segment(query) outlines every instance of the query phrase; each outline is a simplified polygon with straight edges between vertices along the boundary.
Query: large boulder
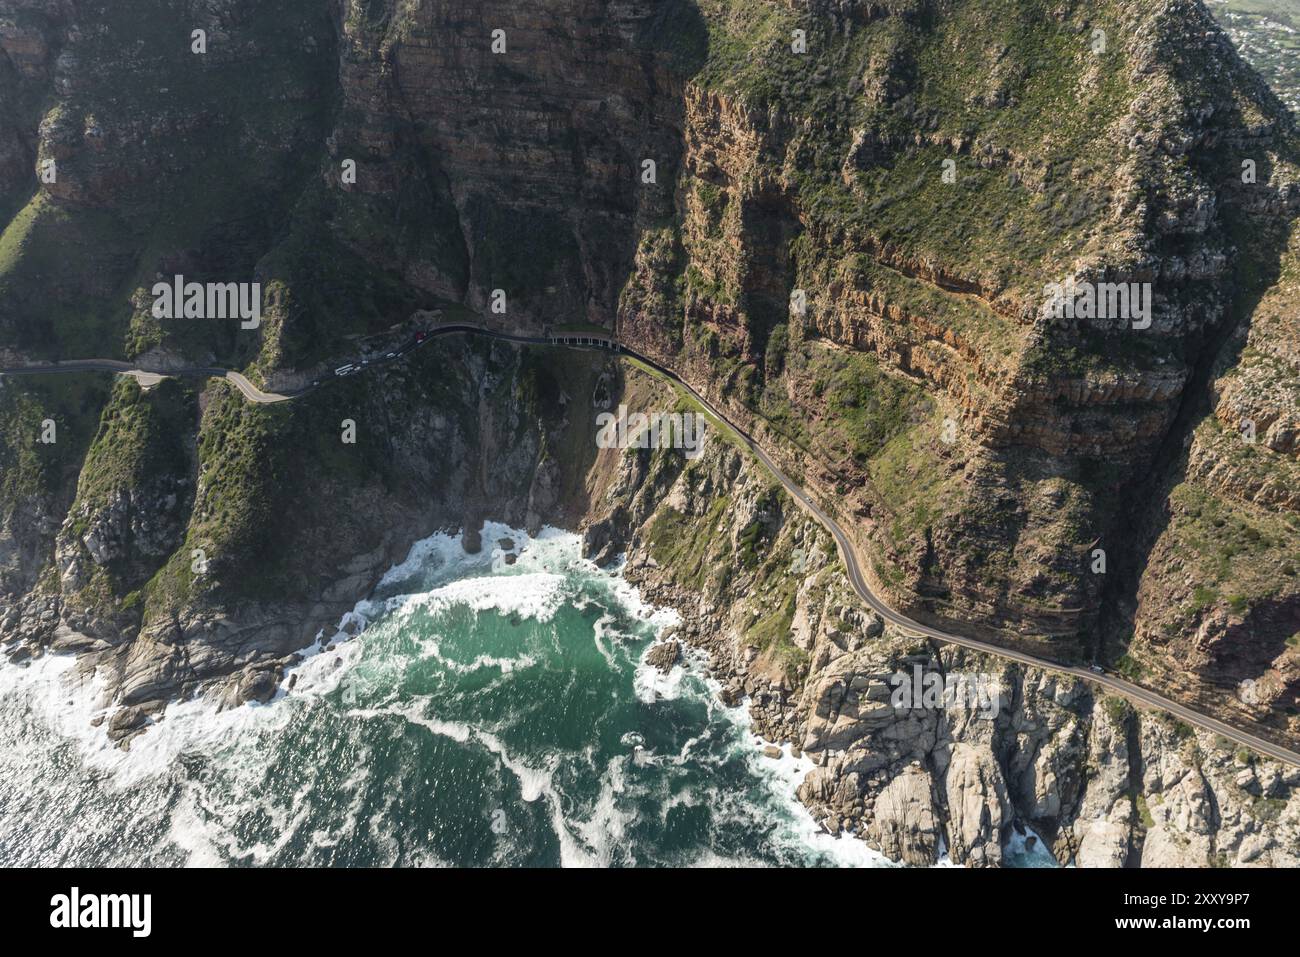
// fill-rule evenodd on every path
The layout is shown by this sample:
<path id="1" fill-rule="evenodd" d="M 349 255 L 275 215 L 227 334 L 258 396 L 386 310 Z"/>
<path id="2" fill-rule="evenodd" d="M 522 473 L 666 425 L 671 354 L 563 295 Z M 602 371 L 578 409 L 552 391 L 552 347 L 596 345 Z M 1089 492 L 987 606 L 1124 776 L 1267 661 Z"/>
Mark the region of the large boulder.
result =
<path id="1" fill-rule="evenodd" d="M 940 837 L 939 823 L 934 810 L 932 780 L 930 774 L 918 765 L 912 765 L 893 779 L 877 798 L 874 811 L 868 826 L 868 836 L 887 858 L 916 866 L 927 866 L 937 862 Z"/>
<path id="2" fill-rule="evenodd" d="M 979 866 L 998 866 L 1002 859 L 1002 835 L 1011 815 L 1006 786 L 1000 769 L 992 753 L 986 749 L 960 743 L 953 747 L 945 780 L 949 817 L 949 851 L 954 862 Z"/>
<path id="3" fill-rule="evenodd" d="M 681 650 L 681 643 L 673 638 L 661 642 L 652 647 L 646 657 L 646 663 L 665 673 L 669 672 L 679 659 Z"/>

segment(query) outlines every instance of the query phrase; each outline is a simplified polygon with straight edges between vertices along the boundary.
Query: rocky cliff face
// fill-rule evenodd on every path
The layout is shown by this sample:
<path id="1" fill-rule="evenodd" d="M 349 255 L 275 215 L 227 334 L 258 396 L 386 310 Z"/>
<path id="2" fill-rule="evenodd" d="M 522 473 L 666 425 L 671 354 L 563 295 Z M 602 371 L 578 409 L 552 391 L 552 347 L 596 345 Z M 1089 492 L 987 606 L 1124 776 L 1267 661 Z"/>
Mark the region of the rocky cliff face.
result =
<path id="1" fill-rule="evenodd" d="M 34 509 L 13 509 L 6 531 L 5 600 L 0 636 L 8 653 L 24 657 L 45 650 L 79 653 L 85 669 L 96 669 L 112 701 L 128 707 L 111 732 L 127 736 L 176 697 L 215 687 L 230 704 L 271 694 L 282 668 L 327 625 L 335 623 L 416 540 L 438 529 L 477 528 L 485 515 L 537 529 L 544 521 L 575 525 L 586 501 L 581 477 L 594 454 L 591 397 L 599 375 L 581 355 L 544 357 L 461 340 L 350 389 L 341 385 L 325 401 L 270 408 L 251 406 L 229 386 L 212 386 L 197 397 L 173 382 L 145 395 L 130 381 L 116 387 L 81 463 L 80 479 L 34 472 L 32 485 L 44 476 L 52 490 Z M 33 399 L 8 386 L 2 399 L 22 404 Z M 39 430 L 39 413 L 31 413 L 21 427 Z M 48 518 L 57 507 L 64 511 L 62 522 Z"/>
<path id="2" fill-rule="evenodd" d="M 361 162 L 357 188 L 370 202 L 386 210 L 418 180 L 443 211 L 452 238 L 440 257 L 412 249 L 402 265 L 407 280 L 487 313 L 494 289 L 505 291 L 508 322 L 536 327 L 545 322 L 607 324 L 631 261 L 642 159 L 659 159 L 661 183 L 671 183 L 675 129 L 659 111 L 676 109 L 671 77 L 648 48 L 659 23 L 686 4 L 447 2 L 416 6 L 389 2 L 344 5 L 340 56 L 343 105 L 330 145 L 333 157 L 355 156 Z"/>
<path id="3" fill-rule="evenodd" d="M 915 865 L 934 864 L 945 849 L 952 861 L 972 866 L 1000 866 L 1009 841 L 1041 842 L 1058 862 L 1089 866 L 1294 866 L 1300 863 L 1300 771 L 1234 749 L 1229 742 L 1101 695 L 1070 677 L 1009 664 L 993 657 L 900 636 L 861 605 L 845 579 L 827 535 L 719 432 L 712 429 L 701 457 L 691 462 L 677 451 L 630 450 L 606 467 L 613 479 L 594 503 L 596 518 L 586 534 L 587 552 L 598 558 L 612 551 L 610 533 L 621 530 L 615 546 L 627 550 L 627 574 L 649 593 L 683 611 L 683 637 L 708 649 L 712 667 L 730 701 L 747 700 L 759 734 L 769 740 L 789 742 L 816 762 L 798 794 L 831 833 L 850 830 L 892 859 Z M 643 377 L 632 375 L 630 401 L 661 409 L 673 403 Z M 919 690 L 929 682 L 943 682 L 950 694 L 927 699 Z M 900 675 L 919 689 L 896 698 Z"/>
<path id="4" fill-rule="evenodd" d="M 1285 302 L 1294 301 L 1297 246 L 1292 238 L 1281 271 L 1256 304 L 1250 322 L 1236 327 L 1207 370 L 1207 397 L 1155 496 L 1162 506 L 1146 513 L 1140 525 L 1147 559 L 1134 593 L 1121 599 L 1136 625 L 1128 650 L 1132 669 L 1139 678 L 1209 707 L 1235 713 L 1240 719 L 1267 722 L 1295 731 L 1300 696 L 1300 605 L 1297 601 L 1297 544 L 1300 540 L 1300 505 L 1294 492 L 1300 473 L 1294 440 L 1300 425 L 1300 360 L 1296 352 L 1296 324 Z"/>
<path id="5" fill-rule="evenodd" d="M 0 0 L 0 359 L 94 355 L 237 367 L 264 384 L 302 385 L 348 358 L 385 349 L 437 315 L 535 331 L 546 325 L 600 324 L 677 369 L 754 432 L 860 540 L 877 584 L 901 609 L 1064 659 L 1107 661 L 1138 680 L 1290 737 L 1300 734 L 1300 520 L 1296 499 L 1297 369 L 1294 220 L 1300 209 L 1295 124 L 1194 0 L 806 0 L 320 2 L 303 6 L 236 0 Z M 290 653 L 363 593 L 392 556 L 435 527 L 474 527 L 477 517 L 576 524 L 588 506 L 592 396 L 605 370 L 585 361 L 442 343 L 405 365 L 340 383 L 288 407 L 250 408 L 222 383 L 144 394 L 90 376 L 56 385 L 8 382 L 0 396 L 0 638 L 11 655 L 80 650 L 133 712 L 123 734 L 173 695 L 216 684 L 234 701 L 259 696 Z M 872 839 L 918 861 L 941 830 L 973 861 L 1007 821 L 1031 822 L 1058 850 L 1082 847 L 1078 790 L 1049 813 L 1024 802 L 1007 724 L 954 736 L 936 726 L 888 730 L 889 739 L 922 736 L 903 774 L 824 762 L 816 803 L 842 817 L 882 795 L 895 823 Z M 628 499 L 592 525 L 594 553 L 614 550 L 655 514 L 664 540 L 692 541 L 701 524 L 730 529 L 740 567 L 710 613 L 726 617 L 780 525 L 777 493 L 665 513 L 656 496 L 679 480 L 644 463 L 622 480 Z M 795 629 L 801 578 L 791 577 L 746 626 L 766 670 L 806 697 L 830 664 L 820 636 Z M 262 326 L 154 319 L 150 286 L 178 273 L 199 281 L 259 281 L 266 291 Z M 1128 747 L 1122 792 L 1160 762 L 1152 719 L 1125 716 L 1095 748 Z M 1098 307 L 1053 311 L 1046 287 L 1113 285 Z M 1157 831 L 1113 821 L 1128 860 Z M 786 737 L 823 741 L 812 698 Z M 1084 690 L 1056 717 L 1102 724 Z M 829 628 L 846 637 L 872 627 L 851 615 Z M 1213 807 L 1234 801 L 1206 772 Z M 1016 677 L 1023 700 L 1050 678 Z M 47 419 L 59 426 L 57 443 L 38 440 Z"/>
<path id="6" fill-rule="evenodd" d="M 1131 674 L 1218 708 L 1238 708 L 1286 733 L 1296 733 L 1295 680 L 1290 654 L 1300 601 L 1292 575 L 1300 526 L 1288 498 L 1290 454 L 1294 334 L 1267 318 L 1293 267 L 1287 232 L 1300 207 L 1293 122 L 1196 3 L 1035 5 L 939 3 L 809 5 L 819 18 L 768 4 L 702 4 L 710 25 L 710 61 L 685 90 L 682 168 L 674 222 L 644 235 L 618 317 L 621 335 L 677 367 L 762 437 L 842 514 L 853 514 L 879 586 L 916 617 L 953 621 L 1061 658 L 1118 660 Z M 1179 558 L 1192 543 L 1159 528 L 1193 490 L 1183 473 L 1215 474 L 1198 492 L 1237 503 L 1224 541 L 1194 548 L 1220 555 L 1189 570 Z M 1231 466 L 1208 452 L 1213 416 L 1248 417 L 1233 409 L 1243 378 L 1260 390 L 1250 462 Z M 1111 305 L 1054 312 L 1044 290 L 1067 279 L 1098 290 L 1105 282 L 1150 295 L 1148 315 Z M 1202 611 L 1221 621 L 1185 670 Z M 1176 619 L 1163 610 L 1195 592 L 1203 607 Z M 786 40 L 802 28 L 810 52 L 801 59 Z M 1245 680 L 1256 690 L 1249 707 L 1235 689 Z"/>

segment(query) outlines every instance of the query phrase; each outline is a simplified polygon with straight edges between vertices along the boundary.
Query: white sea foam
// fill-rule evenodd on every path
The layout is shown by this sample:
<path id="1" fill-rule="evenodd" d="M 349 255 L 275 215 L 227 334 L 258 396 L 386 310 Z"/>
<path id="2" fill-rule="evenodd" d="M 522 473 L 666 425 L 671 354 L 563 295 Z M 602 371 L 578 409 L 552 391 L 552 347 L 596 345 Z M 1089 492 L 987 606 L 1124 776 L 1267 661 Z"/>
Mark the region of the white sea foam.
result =
<path id="1" fill-rule="evenodd" d="M 634 675 L 634 690 L 638 700 L 650 705 L 662 700 L 670 701 L 679 699 L 683 691 L 682 685 L 686 675 L 686 669 L 679 661 L 666 674 L 655 666 L 647 664 L 643 653 Z"/>
<path id="2" fill-rule="evenodd" d="M 748 709 L 722 706 L 717 682 L 705 677 L 704 656 L 691 651 L 665 676 L 639 658 L 631 678 L 637 698 L 648 703 L 688 699 L 704 703 L 709 723 L 721 721 L 725 730 L 704 730 L 667 754 L 652 754 L 637 731 L 623 734 L 624 746 L 640 749 L 636 759 L 585 754 L 599 780 L 599 795 L 576 808 L 556 790 L 557 756 L 523 758 L 505 745 L 502 728 L 438 717 L 431 697 L 398 700 L 395 692 L 412 663 L 434 659 L 443 669 L 463 675 L 492 667 L 505 676 L 540 662 L 538 649 L 457 659 L 441 638 L 407 626 L 414 616 L 434 616 L 461 609 L 548 623 L 564 604 L 582 604 L 575 581 L 601 594 L 593 641 L 613 672 L 629 665 L 628 643 L 681 621 L 675 612 L 648 604 L 616 568 L 602 571 L 579 557 L 578 536 L 549 528 L 532 539 L 520 530 L 490 523 L 483 530 L 484 551 L 468 556 L 458 536 L 438 534 L 415 544 L 404 560 L 384 574 L 375 599 L 362 601 L 302 652 L 302 661 L 288 672 L 273 702 L 220 710 L 211 698 L 171 703 L 163 719 L 133 740 L 127 752 L 110 743 L 104 729 L 115 710 L 101 706 L 102 684 L 93 680 L 66 687 L 76 668 L 71 657 L 47 656 L 26 666 L 0 665 L 0 695 L 24 692 L 48 724 L 73 741 L 86 765 L 95 768 L 107 788 L 124 788 L 167 774 L 184 754 L 204 755 L 220 767 L 224 787 L 217 797 L 188 779 L 170 808 L 164 841 L 194 864 L 275 862 L 296 840 L 326 856 L 346 839 L 367 837 L 389 862 L 442 863 L 437 856 L 403 848 L 397 791 L 384 792 L 385 807 L 374 807 L 367 746 L 352 743 L 355 766 L 343 781 L 329 784 L 336 808 L 328 826 L 313 822 L 313 796 L 329 767 L 302 768 L 296 792 L 271 798 L 264 787 L 268 756 L 303 708 L 343 690 L 344 716 L 356 722 L 394 715 L 437 736 L 492 754 L 517 783 L 523 802 L 544 802 L 564 866 L 627 863 L 636 802 L 648 779 L 628 768 L 719 762 L 703 742 L 733 736 L 753 770 L 770 790 L 781 817 L 768 839 L 797 858 L 808 848 L 839 864 L 878 865 L 886 862 L 855 838 L 824 834 L 794 795 L 812 763 L 783 748 L 781 760 L 766 760 L 750 743 Z M 747 804 L 748 798 L 709 789 L 672 792 L 663 777 L 662 818 L 674 807 L 708 806 L 736 823 L 771 811 Z M 250 815 L 268 821 L 259 838 L 239 839 L 237 823 Z M 707 851 L 697 864 L 743 864 L 757 861 Z M 402 654 L 375 655 L 374 648 L 402 640 L 409 642 Z M 498 540 L 511 538 L 516 562 L 507 564 Z M 358 704 L 349 704 L 352 684 L 363 688 Z"/>
<path id="3" fill-rule="evenodd" d="M 499 737 L 490 731 L 459 722 L 449 722 L 423 714 L 421 702 L 408 707 L 382 709 L 378 711 L 360 712 L 363 717 L 382 713 L 397 714 L 411 723 L 464 744 L 478 744 L 497 757 L 505 768 L 514 776 L 520 787 L 522 800 L 529 803 L 535 802 L 544 797 L 549 810 L 552 829 L 560 846 L 561 864 L 566 867 L 586 867 L 598 865 L 602 862 L 578 841 L 564 815 L 563 804 L 553 785 L 554 766 L 537 768 L 512 755 Z"/>
<path id="4" fill-rule="evenodd" d="M 772 788 L 782 799 L 788 813 L 788 819 L 776 834 L 776 839 L 812 849 L 842 867 L 884 867 L 899 866 L 852 834 L 831 835 L 819 825 L 797 796 L 798 787 L 814 765 L 805 754 L 796 759 L 789 743 L 780 745 L 780 758 L 766 758 L 762 750 L 771 743 L 756 737 L 757 744 L 749 754 L 749 759 L 757 771 L 769 781 Z"/>
<path id="5" fill-rule="evenodd" d="M 590 862 L 600 866 L 607 866 L 614 862 L 615 851 L 623 847 L 628 829 L 636 820 L 636 812 L 629 807 L 620 807 L 618 798 L 626 791 L 625 770 L 625 756 L 619 755 L 609 760 L 600 781 L 600 791 L 588 819 L 579 823 L 577 828 L 590 852 L 587 857 Z M 635 866 L 635 858 L 629 856 L 619 862 L 627 866 Z"/>
<path id="6" fill-rule="evenodd" d="M 477 612 L 492 611 L 505 615 L 541 621 L 549 621 L 563 601 L 563 589 L 567 579 L 562 575 L 542 572 L 458 579 L 424 594 L 403 596 L 399 599 L 390 599 L 389 609 L 400 617 L 409 616 L 417 611 L 440 612 L 454 606 L 464 607 Z"/>
<path id="7" fill-rule="evenodd" d="M 612 671 L 617 667 L 612 648 L 605 640 L 613 635 L 612 625 L 616 622 L 616 617 L 611 613 L 607 612 L 599 617 L 593 624 L 593 640 L 598 651 L 602 656 Z"/>
<path id="8" fill-rule="evenodd" d="M 1058 867 L 1059 864 L 1042 839 L 1033 829 L 1025 826 L 1025 834 L 1020 834 L 1013 828 L 1003 849 L 1005 860 L 1014 866 L 1048 868 Z M 1028 847 L 1028 840 L 1031 836 L 1035 842 L 1033 849 Z"/>

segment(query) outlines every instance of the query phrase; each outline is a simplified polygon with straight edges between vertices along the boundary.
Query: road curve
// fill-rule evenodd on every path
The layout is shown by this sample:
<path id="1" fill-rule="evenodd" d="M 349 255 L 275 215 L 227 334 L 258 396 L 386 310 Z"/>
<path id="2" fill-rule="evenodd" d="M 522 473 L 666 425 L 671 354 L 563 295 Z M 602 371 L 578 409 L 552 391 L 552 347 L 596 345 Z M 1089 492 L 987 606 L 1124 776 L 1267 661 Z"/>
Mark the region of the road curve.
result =
<path id="1" fill-rule="evenodd" d="M 1210 731 L 1284 763 L 1300 766 L 1300 754 L 1232 725 L 1202 713 L 1114 675 L 1096 673 L 1088 668 L 1066 665 L 981 640 L 947 632 L 916 621 L 892 609 L 871 588 L 865 578 L 856 547 L 838 523 L 789 478 L 753 438 L 673 370 L 615 340 L 586 334 L 557 332 L 549 336 L 525 336 L 496 331 L 469 324 L 445 324 L 429 331 L 424 341 L 450 334 L 469 334 L 526 345 L 552 345 L 602 349 L 633 358 L 681 388 L 715 418 L 730 428 L 794 499 L 832 534 L 852 587 L 862 600 L 886 621 L 904 632 L 1015 661 L 1026 666 L 1074 676 L 1111 691 L 1137 704 L 1165 711 L 1186 723 Z M 261 405 L 289 401 L 314 390 L 318 385 L 289 393 L 266 393 L 237 371 L 208 367 L 194 367 L 170 370 L 137 368 L 118 360 L 84 359 L 0 369 L 0 375 L 17 375 L 101 371 L 143 377 L 164 376 L 198 376 L 223 378 L 236 387 L 247 400 Z"/>
<path id="2" fill-rule="evenodd" d="M 863 601 L 883 618 L 901 631 L 1012 660 L 1030 667 L 1068 674 L 1108 689 L 1136 703 L 1166 711 L 1189 724 L 1211 731 L 1285 763 L 1300 766 L 1300 754 L 1193 709 L 1111 674 L 1099 674 L 1084 667 L 1069 666 L 984 641 L 943 631 L 908 618 L 889 607 L 869 586 L 862 572 L 856 548 L 841 527 L 777 466 L 762 448 L 744 431 L 731 422 L 689 385 L 669 371 L 639 355 L 635 355 L 638 360 L 649 365 L 682 387 L 709 412 L 736 432 L 749 449 L 790 494 L 831 533 L 835 540 L 850 583 Z M 625 354 L 634 355 L 629 349 L 623 348 Z"/>
<path id="3" fill-rule="evenodd" d="M 59 373 L 110 372 L 135 378 L 143 385 L 149 386 L 166 377 L 190 377 L 194 376 L 225 379 L 237 388 L 246 399 L 257 404 L 272 404 L 289 400 L 308 390 L 291 393 L 270 393 L 262 391 L 243 375 L 236 371 L 213 367 L 154 368 L 148 369 L 135 367 L 124 361 L 104 359 L 79 359 L 59 362 L 0 368 L 0 375 L 30 375 Z"/>
<path id="4" fill-rule="evenodd" d="M 237 388 L 245 398 L 252 402 L 259 404 L 272 404 L 290 400 L 300 393 L 288 394 L 263 392 L 240 373 L 233 371 L 225 371 L 223 377 Z"/>

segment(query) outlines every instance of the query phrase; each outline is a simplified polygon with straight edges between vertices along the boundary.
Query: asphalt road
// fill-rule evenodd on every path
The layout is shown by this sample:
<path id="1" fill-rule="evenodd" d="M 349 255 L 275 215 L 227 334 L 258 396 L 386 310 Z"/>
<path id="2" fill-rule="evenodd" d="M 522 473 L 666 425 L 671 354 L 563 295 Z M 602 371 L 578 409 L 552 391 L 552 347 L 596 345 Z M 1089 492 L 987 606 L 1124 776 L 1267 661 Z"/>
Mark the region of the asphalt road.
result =
<path id="1" fill-rule="evenodd" d="M 901 631 L 1012 660 L 1028 666 L 1071 675 L 1098 685 L 1137 703 L 1168 712 L 1186 723 L 1216 733 L 1265 755 L 1300 767 L 1300 754 L 1174 701 L 1110 673 L 1100 674 L 1086 667 L 1070 666 L 987 642 L 943 631 L 916 621 L 893 610 L 870 588 L 862 572 L 858 552 L 842 528 L 775 464 L 751 436 L 731 422 L 705 398 L 668 369 L 624 347 L 621 351 L 638 359 L 678 384 L 706 409 L 735 432 L 764 466 L 801 505 L 832 533 L 852 587 L 866 604 Z"/>
<path id="2" fill-rule="evenodd" d="M 586 334 L 558 332 L 548 337 L 518 336 L 467 324 L 448 324 L 431 329 L 422 341 L 408 343 L 400 353 L 448 334 L 471 334 L 527 345 L 564 345 L 602 349 L 634 358 L 684 390 L 709 413 L 732 430 L 796 501 L 833 535 L 851 585 L 865 603 L 888 622 L 901 631 L 1012 660 L 1028 666 L 1073 676 L 1107 689 L 1135 703 L 1167 712 L 1190 725 L 1212 732 L 1280 761 L 1300 767 L 1300 754 L 1109 673 L 1101 674 L 1084 667 L 1070 666 L 977 639 L 951 633 L 917 622 L 893 610 L 872 590 L 864 576 L 858 552 L 843 528 L 779 468 L 755 440 L 672 370 L 626 346 Z M 146 384 L 161 376 L 194 376 L 223 378 L 233 384 L 251 403 L 270 404 L 291 400 L 333 381 L 332 377 L 323 378 L 317 385 L 289 393 L 266 393 L 237 372 L 207 366 L 178 369 L 141 369 L 117 360 L 84 359 L 0 369 L 0 375 L 20 375 L 101 371 L 131 375 Z M 400 359 L 402 355 L 390 360 L 378 359 L 353 374 L 366 371 L 371 367 Z"/>
<path id="3" fill-rule="evenodd" d="M 306 390 L 288 394 L 268 393 L 261 390 L 239 372 L 211 367 L 189 367 L 177 369 L 156 368 L 152 369 L 137 368 L 128 363 L 116 360 L 82 359 L 17 367 L 0 367 L 0 375 L 27 375 L 102 371 L 131 376 L 145 386 L 155 385 L 161 378 L 174 376 L 216 378 L 222 378 L 232 383 L 249 401 L 259 404 L 271 404 L 286 401 L 303 394 Z"/>

